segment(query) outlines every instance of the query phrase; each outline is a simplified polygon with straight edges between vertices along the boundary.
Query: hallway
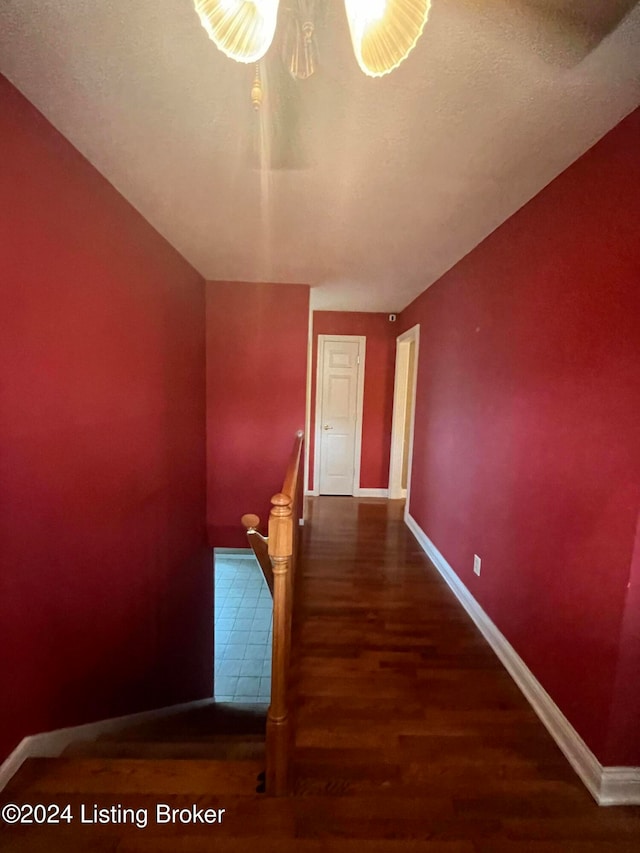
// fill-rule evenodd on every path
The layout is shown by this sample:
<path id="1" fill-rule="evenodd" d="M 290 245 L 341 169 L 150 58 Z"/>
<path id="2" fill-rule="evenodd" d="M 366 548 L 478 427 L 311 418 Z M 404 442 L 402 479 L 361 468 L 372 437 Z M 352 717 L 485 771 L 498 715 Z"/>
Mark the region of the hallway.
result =
<path id="1" fill-rule="evenodd" d="M 28 758 L 0 797 L 0 803 L 54 803 L 78 816 L 81 807 L 138 809 L 149 825 L 115 821 L 100 827 L 75 820 L 56 826 L 4 826 L 0 834 L 0 851 L 27 853 L 190 853 L 263 851 L 267 853 L 628 853 L 637 853 L 640 834 L 639 807 L 598 807 L 403 523 L 400 501 L 323 497 L 310 500 L 304 530 L 303 558 L 297 580 L 292 691 L 297 700 L 293 796 L 274 799 L 256 792 L 257 775 L 264 767 L 264 720 L 261 707 L 198 703 L 163 719 L 138 723 L 90 741 L 71 743 L 59 758 Z M 189 821 L 165 825 L 152 818 L 158 802 L 175 809 L 223 809 L 224 820 L 211 827 Z"/>
<path id="2" fill-rule="evenodd" d="M 473 841 L 473 845 L 450 848 L 488 853 L 510 850 L 632 851 L 640 844 L 640 808 L 598 808 L 458 601 L 429 562 L 402 520 L 403 503 L 375 500 L 323 497 L 310 500 L 305 531 L 305 557 L 298 583 L 294 647 L 297 651 L 296 793 L 301 796 L 296 808 L 300 836 L 331 835 L 366 838 L 412 838 Z"/>

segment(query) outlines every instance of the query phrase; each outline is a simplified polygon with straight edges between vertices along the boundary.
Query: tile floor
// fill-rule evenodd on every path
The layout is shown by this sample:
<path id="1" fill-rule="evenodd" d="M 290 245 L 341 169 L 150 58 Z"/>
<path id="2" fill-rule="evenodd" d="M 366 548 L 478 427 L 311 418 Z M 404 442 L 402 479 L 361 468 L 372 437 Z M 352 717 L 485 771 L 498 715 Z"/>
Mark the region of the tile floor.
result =
<path id="1" fill-rule="evenodd" d="M 260 569 L 251 550 L 245 554 L 214 553 L 215 567 L 215 672 L 214 689 L 216 701 L 255 703 L 269 702 L 271 685 L 272 598 Z"/>

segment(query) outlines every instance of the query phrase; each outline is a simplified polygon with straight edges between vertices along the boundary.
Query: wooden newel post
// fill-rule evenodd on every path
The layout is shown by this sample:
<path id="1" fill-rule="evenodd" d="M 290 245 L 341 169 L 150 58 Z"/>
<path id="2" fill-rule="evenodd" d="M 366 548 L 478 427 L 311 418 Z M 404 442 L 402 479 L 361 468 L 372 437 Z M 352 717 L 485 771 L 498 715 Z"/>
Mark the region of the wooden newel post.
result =
<path id="1" fill-rule="evenodd" d="M 290 744 L 289 717 L 287 703 L 287 683 L 290 619 L 289 576 L 293 552 L 293 518 L 292 497 L 278 492 L 271 500 L 268 535 L 268 547 L 273 569 L 274 584 L 273 591 L 272 680 L 271 703 L 267 716 L 266 749 L 266 793 L 278 796 L 288 793 L 289 784 Z"/>
<path id="2" fill-rule="evenodd" d="M 289 460 L 281 492 L 272 497 L 267 538 L 258 531 L 259 519 L 255 514 L 245 514 L 242 519 L 252 549 L 262 570 L 273 597 L 273 616 L 271 700 L 267 716 L 266 737 L 266 793 L 273 796 L 287 795 L 290 791 L 294 722 L 289 704 L 291 698 L 289 679 L 293 600 L 293 578 L 295 570 L 298 521 L 301 511 L 301 465 L 303 449 L 303 433 L 299 431 Z"/>

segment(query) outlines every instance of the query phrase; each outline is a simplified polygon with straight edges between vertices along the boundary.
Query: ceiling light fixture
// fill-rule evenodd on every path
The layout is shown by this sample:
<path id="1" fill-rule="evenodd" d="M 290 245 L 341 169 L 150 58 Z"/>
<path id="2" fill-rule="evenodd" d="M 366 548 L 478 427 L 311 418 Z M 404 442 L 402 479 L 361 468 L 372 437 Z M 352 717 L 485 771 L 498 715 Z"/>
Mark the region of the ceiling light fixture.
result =
<path id="1" fill-rule="evenodd" d="M 344 0 L 356 59 L 362 71 L 367 75 L 373 77 L 380 77 L 391 72 L 403 62 L 417 43 L 427 21 L 431 0 Z"/>
<path id="2" fill-rule="evenodd" d="M 354 52 L 359 66 L 367 76 L 380 77 L 391 72 L 403 62 L 417 43 L 427 21 L 431 0 L 344 0 Z M 256 62 L 266 54 L 274 38 L 278 14 L 279 0 L 194 0 L 195 8 L 207 33 L 221 51 L 234 60 L 247 63 Z M 291 69 L 295 77 L 304 78 L 313 73 L 315 62 L 312 46 L 313 26 L 309 12 L 314 3 L 309 0 L 287 0 L 287 10 L 299 19 L 300 32 L 303 37 L 303 50 L 293 55 Z"/>
<path id="3" fill-rule="evenodd" d="M 216 45 L 226 56 L 239 62 L 254 63 L 265 55 L 272 43 L 276 28 L 279 0 L 194 0 L 194 4 L 202 25 Z"/>

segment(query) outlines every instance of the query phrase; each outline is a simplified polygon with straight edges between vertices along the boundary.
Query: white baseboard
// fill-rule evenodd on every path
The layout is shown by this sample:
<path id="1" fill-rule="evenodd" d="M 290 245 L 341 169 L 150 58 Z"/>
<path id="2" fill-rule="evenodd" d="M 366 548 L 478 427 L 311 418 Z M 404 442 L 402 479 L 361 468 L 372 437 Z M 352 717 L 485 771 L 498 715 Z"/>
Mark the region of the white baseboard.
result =
<path id="1" fill-rule="evenodd" d="M 388 498 L 388 489 L 358 488 L 354 490 L 354 497 L 373 498 Z M 312 490 L 306 490 L 304 495 L 313 497 L 321 495 L 317 489 Z"/>
<path id="2" fill-rule="evenodd" d="M 16 748 L 0 766 L 0 792 L 3 790 L 25 761 L 30 758 L 58 758 L 71 743 L 86 741 L 90 742 L 105 734 L 115 733 L 129 726 L 154 721 L 213 703 L 213 698 L 208 698 L 138 713 L 33 735 L 25 737 Z"/>
<path id="3" fill-rule="evenodd" d="M 374 488 L 357 488 L 354 493 L 354 497 L 371 498 L 388 498 L 388 489 Z"/>
<path id="4" fill-rule="evenodd" d="M 578 733 L 512 646 L 491 620 L 436 547 L 409 513 L 405 513 L 405 522 L 429 558 L 481 632 L 580 778 L 599 805 L 640 805 L 640 767 L 603 767 Z"/>
<path id="5" fill-rule="evenodd" d="M 600 805 L 640 805 L 640 767 L 622 767 L 602 767 L 598 801 Z"/>

